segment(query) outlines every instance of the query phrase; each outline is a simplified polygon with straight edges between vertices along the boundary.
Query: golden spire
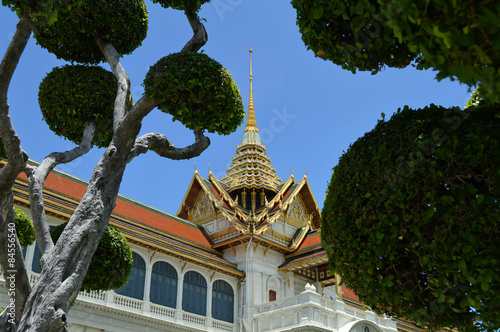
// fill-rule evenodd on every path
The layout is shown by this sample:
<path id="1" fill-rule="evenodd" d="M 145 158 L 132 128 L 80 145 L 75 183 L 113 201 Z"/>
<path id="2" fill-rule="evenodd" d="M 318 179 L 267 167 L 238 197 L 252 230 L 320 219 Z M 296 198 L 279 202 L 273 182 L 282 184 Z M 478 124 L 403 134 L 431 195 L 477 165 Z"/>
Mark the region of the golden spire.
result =
<path id="1" fill-rule="evenodd" d="M 259 131 L 257 126 L 254 106 L 253 93 L 253 85 L 252 62 L 252 49 L 250 46 L 250 85 L 249 100 L 247 120 L 242 141 L 243 144 L 257 144 L 262 145 Z"/>
<path id="2" fill-rule="evenodd" d="M 257 128 L 256 118 L 255 113 L 254 105 L 253 92 L 253 84 L 252 63 L 252 50 L 251 46 L 249 50 L 250 56 L 250 88 L 249 97 L 248 114 L 245 129 L 251 127 Z"/>
<path id="3" fill-rule="evenodd" d="M 250 127 L 254 127 L 257 128 L 257 121 L 255 118 L 255 109 L 253 105 L 253 88 L 252 61 L 252 48 L 250 45 L 250 95 L 248 99 L 248 110 L 247 123 L 245 127 L 246 128 Z"/>
<path id="4" fill-rule="evenodd" d="M 266 154 L 266 147 L 262 144 L 259 130 L 257 126 L 254 106 L 253 91 L 252 54 L 252 49 L 250 46 L 250 87 L 248 111 L 246 125 L 244 131 L 241 145 L 237 146 L 236 153 L 236 157 L 233 157 L 231 165 L 227 170 L 226 174 L 221 180 L 230 186 L 229 192 L 236 190 L 253 189 L 277 192 L 277 187 L 281 182 L 270 162 L 270 158 Z"/>

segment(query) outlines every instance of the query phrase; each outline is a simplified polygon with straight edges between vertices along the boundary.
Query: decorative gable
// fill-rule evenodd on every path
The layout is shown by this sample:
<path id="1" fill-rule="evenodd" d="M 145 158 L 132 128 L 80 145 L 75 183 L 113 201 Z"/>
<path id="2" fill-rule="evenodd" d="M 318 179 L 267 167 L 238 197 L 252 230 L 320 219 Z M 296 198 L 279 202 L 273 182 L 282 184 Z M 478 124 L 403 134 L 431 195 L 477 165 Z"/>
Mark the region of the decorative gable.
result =
<path id="1" fill-rule="evenodd" d="M 299 195 L 295 195 L 293 199 L 288 208 L 286 216 L 286 222 L 293 225 L 297 227 L 301 227 L 306 224 L 309 218 L 309 215 L 305 206 L 305 205 Z"/>
<path id="2" fill-rule="evenodd" d="M 210 200 L 206 192 L 201 192 L 189 216 L 190 221 L 197 223 L 202 220 L 210 217 L 214 217 L 216 213 L 213 204 Z"/>

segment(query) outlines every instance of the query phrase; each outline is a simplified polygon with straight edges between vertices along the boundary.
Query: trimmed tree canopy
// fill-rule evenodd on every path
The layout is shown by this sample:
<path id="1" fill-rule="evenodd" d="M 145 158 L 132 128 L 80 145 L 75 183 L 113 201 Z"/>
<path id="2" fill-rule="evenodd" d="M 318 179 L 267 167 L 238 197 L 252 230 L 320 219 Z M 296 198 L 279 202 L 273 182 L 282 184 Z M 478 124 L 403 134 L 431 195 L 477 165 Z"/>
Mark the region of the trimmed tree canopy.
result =
<path id="1" fill-rule="evenodd" d="M 161 110 L 173 116 L 173 120 L 177 120 L 190 129 L 206 130 L 211 133 L 216 132 L 220 134 L 227 135 L 235 131 L 242 122 L 245 114 L 240 93 L 230 74 L 222 65 L 205 54 L 193 52 L 172 53 L 161 59 L 151 67 L 144 81 L 145 93 L 149 98 L 157 100 Z"/>
<path id="2" fill-rule="evenodd" d="M 6 151 L 5 151 L 3 142 L 0 136 L 0 159 L 4 158 L 5 156 L 6 158 Z"/>
<path id="3" fill-rule="evenodd" d="M 36 238 L 32 221 L 21 209 L 15 208 L 15 221 L 16 233 L 20 243 L 21 247 L 25 248 L 26 247 L 33 244 L 35 242 Z"/>
<path id="4" fill-rule="evenodd" d="M 110 72 L 98 66 L 69 65 L 62 67 L 56 67 L 44 78 L 40 85 L 38 98 L 43 117 L 53 132 L 79 145 L 83 135 L 85 123 L 90 120 L 96 124 L 93 144 L 99 147 L 107 146 L 111 141 L 113 134 L 112 122 L 117 83 L 115 76 Z"/>
<path id="5" fill-rule="evenodd" d="M 406 318 L 434 328 L 445 327 L 471 328 L 474 321 L 478 324 L 475 328 L 500 329 L 500 227 L 500 170 L 500 131 L 499 108 L 447 109 L 433 106 L 415 111 L 407 107 L 397 112 L 388 122 L 380 121 L 375 128 L 356 141 L 341 158 L 332 175 L 322 213 L 322 243 L 328 254 L 332 270 L 341 275 L 344 283 L 377 312 Z"/>
<path id="6" fill-rule="evenodd" d="M 497 102 L 500 98 L 500 26 L 498 22 L 500 7 L 496 0 L 477 1 L 417 0 L 413 1 L 357 0 L 353 1 L 341 0 L 317 0 L 313 1 L 299 0 L 292 0 L 292 4 L 297 10 L 297 23 L 306 46 L 320 56 L 354 72 L 358 70 L 371 70 L 375 73 L 384 65 L 391 67 L 403 67 L 410 63 L 412 59 L 417 58 L 419 69 L 432 68 L 438 72 L 436 79 L 451 78 L 471 86 L 482 83 L 490 101 Z"/>
<path id="7" fill-rule="evenodd" d="M 57 57 L 68 61 L 91 64 L 95 64 L 104 61 L 104 57 L 95 40 L 96 35 L 112 43 L 120 55 L 129 54 L 139 47 L 147 34 L 147 9 L 143 0 L 121 0 L 99 1 L 95 0 L 83 1 L 71 0 L 56 8 L 50 9 L 56 13 L 48 14 L 48 18 L 40 15 L 34 16 L 34 36 L 38 44 L 57 56 Z M 20 4 L 26 7 L 25 1 L 14 1 L 13 5 L 16 10 Z M 37 9 L 39 14 L 45 11 Z"/>
<path id="8" fill-rule="evenodd" d="M 82 290 L 107 290 L 119 288 L 126 284 L 131 271 L 133 262 L 132 257 L 132 251 L 123 234 L 114 226 L 108 225 L 106 230 L 93 256 L 87 273 L 83 281 Z M 51 233 L 52 240 L 56 242 L 68 223 L 63 223 L 55 228 Z"/>
<path id="9" fill-rule="evenodd" d="M 354 1 L 342 0 L 317 0 L 313 1 L 301 0 L 292 0 L 292 4 L 297 11 L 297 23 L 304 42 L 309 49 L 313 50 L 317 56 L 330 61 L 354 73 L 358 70 L 377 72 L 385 65 L 398 68 L 407 66 L 417 55 L 410 51 L 404 42 L 399 42 L 394 38 L 392 29 L 380 17 L 380 6 L 376 0 L 369 1 L 365 0 Z"/>
<path id="10" fill-rule="evenodd" d="M 203 4 L 210 2 L 210 0 L 153 0 L 154 3 L 159 3 L 162 7 L 167 8 L 171 8 L 179 10 L 185 10 L 187 13 L 192 15 L 197 13 L 200 9 Z"/>

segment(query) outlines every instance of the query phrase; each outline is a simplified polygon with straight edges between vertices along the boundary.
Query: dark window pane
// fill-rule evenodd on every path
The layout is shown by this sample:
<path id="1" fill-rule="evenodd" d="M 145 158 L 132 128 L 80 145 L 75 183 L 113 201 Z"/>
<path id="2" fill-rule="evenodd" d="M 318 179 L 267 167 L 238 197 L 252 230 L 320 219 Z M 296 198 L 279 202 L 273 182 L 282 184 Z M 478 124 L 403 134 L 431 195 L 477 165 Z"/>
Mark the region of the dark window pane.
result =
<path id="1" fill-rule="evenodd" d="M 207 285 L 205 280 L 202 275 L 198 273 L 193 271 L 188 271 L 184 277 L 183 290 L 183 295 L 182 306 L 183 310 L 196 314 L 206 316 L 206 291 Z"/>
<path id="2" fill-rule="evenodd" d="M 151 286 L 150 293 L 150 298 L 151 302 L 169 307 L 176 308 L 177 290 L 177 273 L 173 267 L 169 264 L 165 262 L 158 262 L 153 265 Z"/>
<path id="3" fill-rule="evenodd" d="M 119 289 L 115 290 L 116 293 L 138 299 L 143 300 L 144 296 L 145 272 L 145 262 L 140 255 L 134 252 L 132 254 L 133 261 L 133 265 L 132 270 L 127 282 L 124 286 Z"/>
<path id="4" fill-rule="evenodd" d="M 218 280 L 214 282 L 212 292 L 212 318 L 225 321 L 232 323 L 234 322 L 234 293 L 232 287 L 226 282 L 222 280 Z"/>

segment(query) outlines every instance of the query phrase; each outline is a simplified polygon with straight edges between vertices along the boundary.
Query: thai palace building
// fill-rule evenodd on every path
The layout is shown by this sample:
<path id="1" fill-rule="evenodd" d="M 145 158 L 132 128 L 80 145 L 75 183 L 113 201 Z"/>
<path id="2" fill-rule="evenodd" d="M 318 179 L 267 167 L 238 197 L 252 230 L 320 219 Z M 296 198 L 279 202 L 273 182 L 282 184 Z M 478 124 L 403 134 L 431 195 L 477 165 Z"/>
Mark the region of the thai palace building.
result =
<path id="1" fill-rule="evenodd" d="M 260 137 L 254 107 L 251 65 L 250 61 L 250 92 L 247 118 L 243 136 L 225 176 L 218 180 L 210 171 L 206 179 L 195 171 L 177 213 L 171 214 L 119 195 L 110 222 L 121 230 L 133 249 L 133 268 L 127 284 L 119 290 L 109 291 L 81 292 L 68 315 L 68 331 L 105 331 L 116 332 L 133 331 L 231 331 L 235 332 L 284 331 L 392 332 L 401 331 L 424 331 L 409 322 L 377 315 L 364 305 L 352 291 L 340 285 L 340 278 L 329 271 L 327 255 L 320 242 L 320 211 L 306 176 L 296 179 L 292 173 L 285 181 L 278 177 Z M 45 209 L 49 223 L 54 226 L 69 220 L 86 188 L 87 182 L 56 169 L 47 178 L 44 191 Z M 27 178 L 21 173 L 14 187 L 15 205 L 30 216 Z M 34 244 L 23 251 L 32 284 L 36 282 L 40 271 L 38 246 Z M 5 278 L 0 275 L 0 307 L 5 308 L 9 302 Z"/>

